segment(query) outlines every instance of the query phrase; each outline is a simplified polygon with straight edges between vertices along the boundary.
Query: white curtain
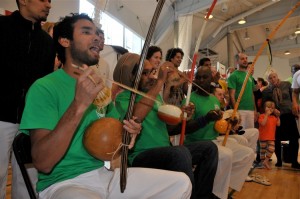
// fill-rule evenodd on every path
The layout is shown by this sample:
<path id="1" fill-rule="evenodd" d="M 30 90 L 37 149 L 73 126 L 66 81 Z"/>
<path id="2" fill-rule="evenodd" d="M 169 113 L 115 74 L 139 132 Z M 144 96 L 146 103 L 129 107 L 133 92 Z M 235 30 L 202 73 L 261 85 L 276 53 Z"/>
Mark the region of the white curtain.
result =
<path id="1" fill-rule="evenodd" d="M 189 59 L 191 46 L 192 36 L 192 31 L 193 15 L 188 15 L 184 16 L 180 16 L 178 19 L 179 23 L 178 32 L 178 47 L 182 49 L 184 53 L 184 56 L 181 64 L 179 68 L 182 71 L 190 68 L 191 64 L 190 60 Z"/>

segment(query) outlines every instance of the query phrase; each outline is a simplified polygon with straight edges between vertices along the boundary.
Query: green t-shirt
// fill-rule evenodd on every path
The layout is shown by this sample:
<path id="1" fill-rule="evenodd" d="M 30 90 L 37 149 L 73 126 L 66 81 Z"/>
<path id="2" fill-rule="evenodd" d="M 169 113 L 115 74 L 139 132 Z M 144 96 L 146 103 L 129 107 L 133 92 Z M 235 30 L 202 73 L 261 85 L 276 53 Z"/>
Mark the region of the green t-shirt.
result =
<path id="1" fill-rule="evenodd" d="M 253 92 L 255 88 L 254 80 L 252 76 L 250 76 L 247 83 L 242 97 L 239 105 L 238 110 L 255 110 L 255 106 L 254 101 Z M 237 70 L 233 72 L 228 79 L 228 88 L 233 89 L 235 89 L 235 99 L 237 100 L 238 97 L 241 90 L 242 86 L 247 74 L 247 72 L 243 71 L 239 71 Z"/>
<path id="2" fill-rule="evenodd" d="M 293 79 L 292 75 L 291 77 L 289 77 L 283 81 L 286 81 L 292 84 Z"/>
<path id="3" fill-rule="evenodd" d="M 149 149 L 160 147 L 170 146 L 169 136 L 168 133 L 167 128 L 165 123 L 159 119 L 157 115 L 158 107 L 157 103 L 155 103 L 152 109 L 144 119 L 142 123 L 142 130 L 136 140 L 135 146 L 129 151 L 128 160 L 131 165 L 136 156 L 141 153 Z M 115 102 L 116 107 L 121 116 L 121 119 L 125 117 L 128 109 L 130 98 L 130 91 L 124 91 L 117 95 Z M 136 95 L 136 101 L 138 102 L 142 98 L 140 95 Z M 158 95 L 157 100 L 161 101 L 161 97 Z"/>
<path id="4" fill-rule="evenodd" d="M 61 69 L 60 69 L 36 81 L 30 88 L 26 97 L 26 104 L 20 125 L 20 130 L 27 135 L 31 129 L 44 129 L 53 130 L 62 116 L 65 112 L 73 100 L 75 95 L 75 90 L 76 80 L 70 76 Z M 76 177 L 81 174 L 94 170 L 103 166 L 103 161 L 96 159 L 90 155 L 88 153 L 85 149 L 83 143 L 83 138 L 84 132 L 88 125 L 95 120 L 99 119 L 96 113 L 96 106 L 91 105 L 86 111 L 78 127 L 70 144 L 69 148 L 64 156 L 55 166 L 49 174 L 39 173 L 38 176 L 37 191 L 39 192 L 53 184 L 59 182 Z M 113 117 L 119 119 L 119 114 L 111 103 L 107 110 L 106 117 Z"/>
<path id="5" fill-rule="evenodd" d="M 194 114 L 191 119 L 195 119 L 201 117 L 199 116 L 204 116 L 211 110 L 215 110 L 220 109 L 220 103 L 216 97 L 212 95 L 206 96 L 199 95 L 194 92 L 192 92 L 190 98 L 190 102 L 192 102 L 195 106 L 195 110 Z M 186 144 L 197 141 L 204 140 L 214 140 L 219 135 L 217 131 L 214 128 L 214 126 L 215 122 L 209 122 L 207 125 L 202 128 L 199 129 L 193 133 L 189 134 L 186 135 L 185 140 L 185 144 Z M 185 100 L 184 99 L 183 104 L 185 104 Z"/>

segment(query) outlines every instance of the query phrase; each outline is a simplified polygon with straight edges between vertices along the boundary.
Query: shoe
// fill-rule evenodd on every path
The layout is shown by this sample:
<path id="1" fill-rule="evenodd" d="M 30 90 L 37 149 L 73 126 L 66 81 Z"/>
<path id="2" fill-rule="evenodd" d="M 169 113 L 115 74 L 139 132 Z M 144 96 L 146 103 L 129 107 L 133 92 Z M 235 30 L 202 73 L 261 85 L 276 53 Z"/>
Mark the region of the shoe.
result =
<path id="1" fill-rule="evenodd" d="M 298 163 L 294 164 L 293 163 L 291 167 L 295 169 L 300 169 L 300 164 Z"/>
<path id="2" fill-rule="evenodd" d="M 282 162 L 278 162 L 274 165 L 277 167 L 282 167 Z"/>
<path id="3" fill-rule="evenodd" d="M 247 176 L 245 180 L 246 182 L 250 182 L 254 180 L 249 176 Z"/>
<path id="4" fill-rule="evenodd" d="M 255 182 L 266 186 L 270 186 L 271 184 L 268 179 L 264 176 L 262 176 L 258 174 L 255 174 L 251 176 L 253 180 L 253 182 Z"/>

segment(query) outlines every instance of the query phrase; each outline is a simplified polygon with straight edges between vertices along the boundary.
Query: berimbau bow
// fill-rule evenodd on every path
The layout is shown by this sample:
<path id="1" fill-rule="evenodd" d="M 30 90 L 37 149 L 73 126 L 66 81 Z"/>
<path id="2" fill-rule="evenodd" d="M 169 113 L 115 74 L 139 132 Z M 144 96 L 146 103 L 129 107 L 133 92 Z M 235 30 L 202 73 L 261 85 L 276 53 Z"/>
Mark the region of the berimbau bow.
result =
<path id="1" fill-rule="evenodd" d="M 163 6 L 165 2 L 165 0 L 159 0 L 147 34 L 142 51 L 138 65 L 139 66 L 135 76 L 134 84 L 133 89 L 137 90 L 139 84 L 143 69 L 144 61 L 146 57 L 147 52 L 150 45 L 150 42 L 152 38 L 155 28 L 158 19 Z M 123 142 L 121 155 L 120 176 L 120 188 L 122 193 L 123 193 L 126 187 L 127 179 L 127 170 L 128 150 L 128 146 L 130 142 L 130 137 L 129 133 L 125 130 L 123 131 L 122 140 L 122 144 Z M 130 98 L 130 100 L 127 114 L 126 115 L 126 119 L 128 120 L 132 118 L 132 115 L 136 94 L 132 92 Z"/>
<path id="2" fill-rule="evenodd" d="M 262 53 L 264 49 L 268 44 L 268 41 L 272 39 L 278 30 L 285 22 L 288 18 L 300 5 L 300 0 L 288 13 L 280 22 L 273 31 L 269 34 L 267 39 L 266 40 L 262 45 L 256 55 L 252 65 L 250 67 L 248 71 L 244 81 L 240 92 L 234 108 L 231 118 L 234 119 L 235 116 L 240 102 L 242 97 L 247 83 L 251 73 L 258 58 Z M 222 145 L 225 146 L 226 144 L 230 129 L 231 129 L 231 123 L 229 123 Z"/>
<path id="3" fill-rule="evenodd" d="M 198 51 L 203 35 L 206 24 L 213 9 L 217 2 L 217 0 L 214 0 L 205 18 L 205 20 L 203 26 L 202 26 L 197 40 L 193 57 L 193 60 L 191 69 L 190 76 L 189 75 L 190 80 L 188 84 L 188 89 L 187 94 L 186 101 L 185 105 L 188 106 L 190 99 L 191 92 L 192 88 L 192 84 L 193 80 L 195 67 L 198 56 Z M 183 145 L 185 134 L 186 122 L 187 114 L 188 113 L 184 112 L 183 116 L 181 134 L 179 144 L 182 145 Z"/>

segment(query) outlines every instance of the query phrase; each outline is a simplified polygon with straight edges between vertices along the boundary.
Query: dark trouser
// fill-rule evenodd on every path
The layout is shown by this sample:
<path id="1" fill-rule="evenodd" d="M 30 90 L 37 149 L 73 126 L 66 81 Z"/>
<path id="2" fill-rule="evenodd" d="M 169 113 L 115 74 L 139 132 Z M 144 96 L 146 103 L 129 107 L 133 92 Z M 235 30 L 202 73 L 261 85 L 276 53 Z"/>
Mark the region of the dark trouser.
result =
<path id="1" fill-rule="evenodd" d="M 194 194 L 197 196 L 194 198 L 201 198 L 206 199 L 211 198 L 212 194 L 214 180 L 217 169 L 218 163 L 218 150 L 217 145 L 210 141 L 198 141 L 200 142 L 196 142 L 185 145 L 189 150 L 192 156 L 192 159 L 193 165 L 197 165 L 194 171 L 195 184 L 195 188 Z"/>
<path id="2" fill-rule="evenodd" d="M 143 167 L 161 169 L 169 170 L 174 171 L 180 171 L 186 173 L 191 180 L 193 187 L 192 198 L 194 199 L 198 198 L 205 199 L 211 198 L 212 194 L 213 183 L 217 167 L 218 161 L 218 150 L 215 144 L 209 141 L 205 142 L 197 142 L 190 144 L 186 147 L 182 146 L 177 146 L 157 148 L 151 149 L 141 153 L 135 158 L 132 164 L 133 167 Z M 192 170 L 192 165 L 197 165 L 194 174 Z"/>
<path id="3" fill-rule="evenodd" d="M 282 158 L 281 149 L 281 141 L 289 140 L 289 154 L 292 164 L 294 165 L 298 163 L 297 160 L 298 156 L 299 142 L 298 143 L 299 135 L 298 130 L 295 118 L 293 114 L 291 113 L 286 113 L 288 114 L 283 114 L 280 116 L 281 124 L 276 130 L 275 147 L 275 153 L 277 158 L 277 162 L 281 163 L 282 161 L 281 156 Z"/>

